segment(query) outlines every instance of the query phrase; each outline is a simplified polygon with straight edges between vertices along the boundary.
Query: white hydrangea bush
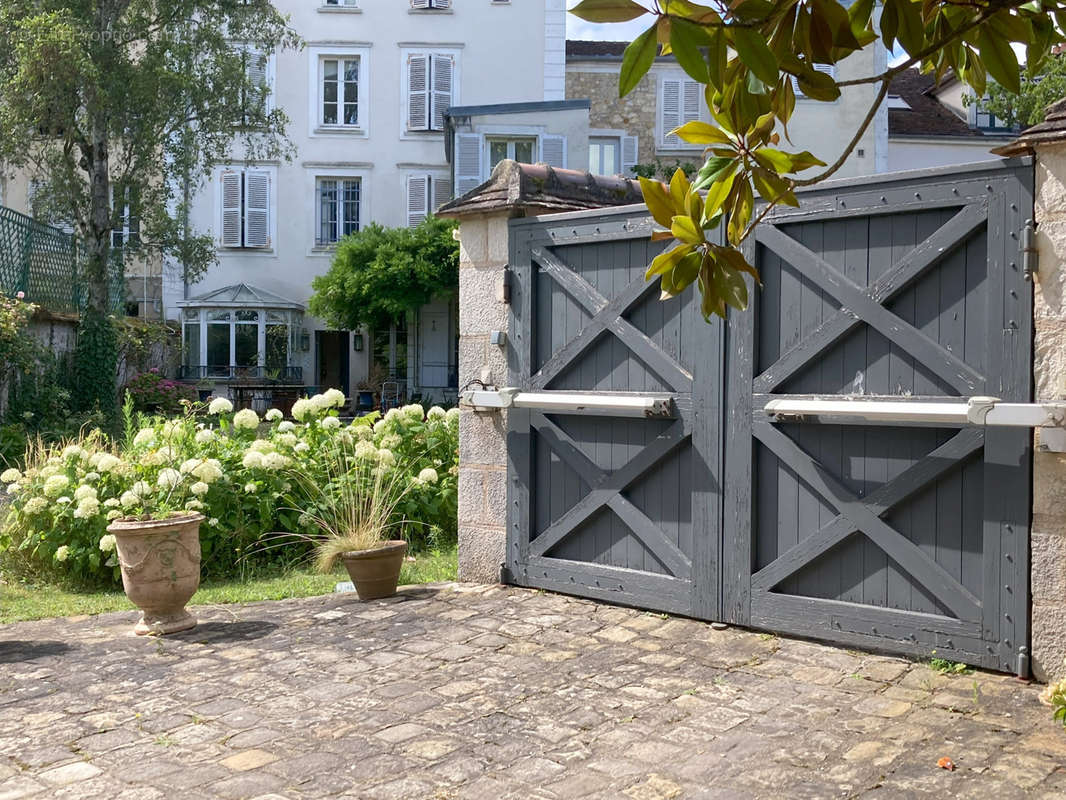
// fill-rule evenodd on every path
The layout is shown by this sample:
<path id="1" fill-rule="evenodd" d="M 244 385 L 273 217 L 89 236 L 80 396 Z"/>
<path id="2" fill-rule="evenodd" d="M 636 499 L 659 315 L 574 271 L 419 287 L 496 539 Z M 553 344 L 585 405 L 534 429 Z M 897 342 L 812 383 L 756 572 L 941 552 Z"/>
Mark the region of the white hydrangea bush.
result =
<path id="1" fill-rule="evenodd" d="M 63 446 L 28 453 L 24 465 L 0 472 L 10 506 L 0 534 L 0 547 L 15 547 L 21 555 L 83 579 L 120 580 L 113 537 L 105 530 L 112 520 L 156 512 L 197 511 L 212 523 L 200 525 L 204 575 L 236 574 L 239 566 L 277 562 L 290 563 L 307 555 L 298 540 L 282 548 L 263 546 L 264 536 L 281 531 L 302 533 L 310 523 L 305 513 L 309 500 L 299 496 L 301 482 L 292 478 L 324 474 L 324 454 L 342 446 L 362 463 L 393 473 L 408 487 L 396 519 L 413 548 L 452 543 L 457 533 L 458 411 L 411 405 L 347 422 L 339 417 L 348 402 L 341 391 L 333 389 L 295 402 L 288 420 L 278 408 L 261 415 L 251 410 L 234 411 L 231 401 L 219 397 L 177 419 L 127 414 L 125 434 L 114 442 L 97 430 Z"/>

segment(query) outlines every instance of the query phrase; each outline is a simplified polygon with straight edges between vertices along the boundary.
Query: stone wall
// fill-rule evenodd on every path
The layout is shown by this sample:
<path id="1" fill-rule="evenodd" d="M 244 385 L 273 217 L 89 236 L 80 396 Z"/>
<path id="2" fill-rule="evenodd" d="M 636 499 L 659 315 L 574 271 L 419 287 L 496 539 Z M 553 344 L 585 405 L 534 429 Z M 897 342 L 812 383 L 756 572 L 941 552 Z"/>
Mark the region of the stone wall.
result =
<path id="1" fill-rule="evenodd" d="M 459 536 L 459 580 L 493 584 L 498 581 L 506 547 L 506 412 L 479 412 L 463 407 L 460 413 Z M 460 228 L 459 386 L 464 387 L 473 380 L 501 387 L 507 383 L 507 349 L 490 343 L 490 332 L 509 330 L 509 307 L 501 300 L 509 247 L 508 220 L 512 210 L 504 210 L 494 214 L 464 216 Z"/>
<path id="2" fill-rule="evenodd" d="M 1034 370 L 1036 401 L 1066 398 L 1066 142 L 1037 148 L 1035 199 L 1039 264 L 1035 282 L 1034 315 Z M 1066 455 L 1040 449 L 1039 429 L 1036 435 L 1033 482 L 1034 487 L 1031 547 L 1032 635 L 1032 668 L 1037 679 L 1046 680 L 1066 675 L 1063 661 L 1066 656 Z"/>
<path id="3" fill-rule="evenodd" d="M 571 67 L 566 74 L 566 99 L 587 99 L 591 100 L 590 119 L 590 129 L 624 130 L 627 135 L 638 135 L 638 162 L 644 164 L 655 160 L 655 135 L 657 103 L 655 70 L 645 75 L 635 89 L 624 98 L 618 98 L 618 76 L 616 72 L 580 72 Z"/>

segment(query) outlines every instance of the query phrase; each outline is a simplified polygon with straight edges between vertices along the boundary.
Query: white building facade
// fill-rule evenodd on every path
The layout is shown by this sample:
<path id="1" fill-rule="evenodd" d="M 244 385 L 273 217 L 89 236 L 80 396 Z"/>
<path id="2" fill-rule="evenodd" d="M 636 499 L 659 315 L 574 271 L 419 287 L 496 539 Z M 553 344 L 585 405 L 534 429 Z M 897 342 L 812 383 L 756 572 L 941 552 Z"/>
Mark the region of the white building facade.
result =
<path id="1" fill-rule="evenodd" d="M 302 50 L 250 55 L 251 76 L 268 85 L 270 101 L 286 112 L 296 155 L 292 161 L 249 162 L 238 155 L 214 167 L 209 181 L 196 192 L 190 221 L 194 229 L 214 237 L 218 260 L 197 283 L 186 284 L 180 264 L 167 265 L 163 291 L 166 318 L 182 320 L 185 342 L 183 377 L 213 388 L 232 380 L 283 378 L 309 387 L 336 386 L 352 394 L 378 363 L 399 392 L 438 400 L 455 386 L 457 332 L 454 298 L 444 298 L 398 321 L 389 331 L 332 331 L 305 312 L 313 278 L 328 271 L 337 241 L 373 221 L 389 228 L 415 224 L 452 196 L 454 183 L 444 141 L 449 107 L 509 102 L 550 103 L 565 98 L 565 0 L 274 0 L 306 44 Z"/>

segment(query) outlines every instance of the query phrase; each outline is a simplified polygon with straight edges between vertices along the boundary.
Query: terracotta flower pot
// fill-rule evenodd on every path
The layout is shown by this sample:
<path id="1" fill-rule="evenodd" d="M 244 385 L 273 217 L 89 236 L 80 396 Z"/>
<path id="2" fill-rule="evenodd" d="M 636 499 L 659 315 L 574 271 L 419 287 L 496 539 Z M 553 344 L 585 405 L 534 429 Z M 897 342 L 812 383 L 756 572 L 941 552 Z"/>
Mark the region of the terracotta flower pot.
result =
<path id="1" fill-rule="evenodd" d="M 163 635 L 191 629 L 196 626 L 196 619 L 184 608 L 199 587 L 201 552 L 198 529 L 205 516 L 193 513 L 162 520 L 116 520 L 107 529 L 115 538 L 125 593 L 129 600 L 142 610 L 142 617 L 134 629 L 138 635 L 152 634 Z"/>
<path id="2" fill-rule="evenodd" d="M 343 553 L 342 558 L 360 599 L 364 601 L 393 596 L 396 592 L 400 573 L 408 545 L 400 539 L 383 543 L 380 547 L 368 550 Z"/>

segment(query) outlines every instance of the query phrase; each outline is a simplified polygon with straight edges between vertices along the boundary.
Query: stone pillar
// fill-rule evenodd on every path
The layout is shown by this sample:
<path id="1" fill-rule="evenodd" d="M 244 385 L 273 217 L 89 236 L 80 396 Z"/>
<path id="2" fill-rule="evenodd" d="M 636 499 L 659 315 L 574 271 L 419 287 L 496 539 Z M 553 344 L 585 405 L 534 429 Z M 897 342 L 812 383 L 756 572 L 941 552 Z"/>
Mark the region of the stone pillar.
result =
<path id="1" fill-rule="evenodd" d="M 485 213 L 463 216 L 460 225 L 459 384 L 461 388 L 473 381 L 501 387 L 507 384 L 507 349 L 490 343 L 491 332 L 509 330 L 509 306 L 502 300 L 509 245 L 508 221 L 515 213 L 513 206 Z M 459 580 L 491 584 L 499 580 L 501 564 L 505 562 L 506 522 L 506 412 L 482 412 L 463 407 L 460 412 L 459 531 Z"/>

